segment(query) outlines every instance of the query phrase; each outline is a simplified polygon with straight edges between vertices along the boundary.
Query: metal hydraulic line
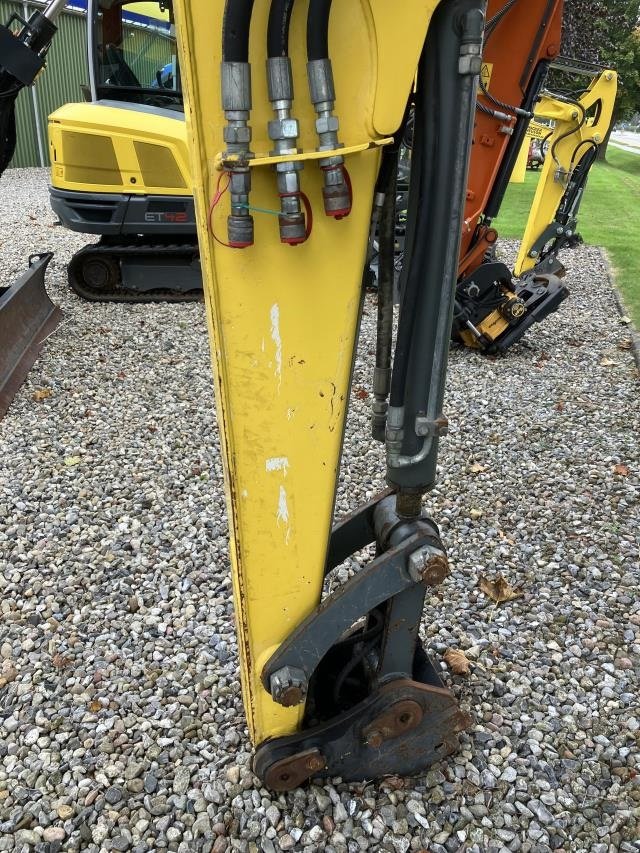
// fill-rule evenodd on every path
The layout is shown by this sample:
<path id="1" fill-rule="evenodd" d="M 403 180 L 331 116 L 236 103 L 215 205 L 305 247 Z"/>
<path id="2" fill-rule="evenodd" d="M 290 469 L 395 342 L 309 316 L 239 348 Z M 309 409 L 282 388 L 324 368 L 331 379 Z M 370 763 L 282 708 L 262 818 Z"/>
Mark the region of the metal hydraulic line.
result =
<path id="1" fill-rule="evenodd" d="M 311 0 L 307 20 L 307 70 L 310 96 L 316 112 L 316 129 L 318 136 L 318 151 L 331 151 L 341 147 L 338 139 L 339 121 L 334 111 L 336 97 L 332 65 L 329 55 L 329 22 L 333 0 Z M 325 214 L 338 219 L 348 215 L 351 208 L 351 194 L 348 175 L 345 169 L 343 155 L 335 154 L 322 158 L 319 162 L 324 178 L 323 195 Z"/>
<path id="2" fill-rule="evenodd" d="M 231 162 L 227 169 L 229 176 L 229 192 L 231 200 L 231 212 L 227 219 L 228 244 L 235 248 L 245 248 L 253 244 L 254 237 L 254 220 L 249 210 L 249 195 L 251 188 L 251 177 L 248 161 L 251 157 L 250 145 L 252 136 L 249 120 L 252 105 L 251 82 L 251 67 L 249 61 L 249 37 L 254 0 L 226 0 L 223 19 L 221 81 L 222 101 L 226 122 L 224 130 L 225 154 Z"/>
<path id="3" fill-rule="evenodd" d="M 272 0 L 269 15 L 267 35 L 267 74 L 268 94 L 275 116 L 268 124 L 268 134 L 274 144 L 272 155 L 283 156 L 297 153 L 297 139 L 299 135 L 299 124 L 291 114 L 294 95 L 293 75 L 289 51 L 289 32 L 294 0 Z M 283 160 L 275 165 L 280 206 L 279 227 L 281 242 L 291 245 L 298 245 L 307 239 L 305 216 L 300 188 L 299 172 L 303 169 L 303 162 Z"/>

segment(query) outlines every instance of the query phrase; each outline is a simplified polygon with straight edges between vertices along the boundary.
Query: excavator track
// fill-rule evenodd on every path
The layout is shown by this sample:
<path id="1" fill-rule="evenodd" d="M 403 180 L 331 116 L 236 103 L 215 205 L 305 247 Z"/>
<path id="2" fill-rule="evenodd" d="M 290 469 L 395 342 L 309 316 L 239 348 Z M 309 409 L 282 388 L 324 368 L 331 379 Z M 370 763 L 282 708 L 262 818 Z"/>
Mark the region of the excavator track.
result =
<path id="1" fill-rule="evenodd" d="M 148 303 L 157 302 L 187 302 L 202 301 L 203 295 L 198 246 L 196 242 L 170 242 L 152 243 L 136 239 L 119 243 L 103 240 L 95 244 L 88 245 L 74 255 L 68 267 L 68 278 L 70 286 L 75 293 L 85 300 L 96 302 Z"/>

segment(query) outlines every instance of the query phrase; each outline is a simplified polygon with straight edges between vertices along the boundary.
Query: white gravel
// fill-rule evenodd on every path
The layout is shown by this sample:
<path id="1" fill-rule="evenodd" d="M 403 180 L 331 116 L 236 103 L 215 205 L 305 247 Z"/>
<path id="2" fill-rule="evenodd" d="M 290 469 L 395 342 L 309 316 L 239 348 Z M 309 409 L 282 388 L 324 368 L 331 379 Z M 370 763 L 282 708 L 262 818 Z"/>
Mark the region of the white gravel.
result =
<path id="1" fill-rule="evenodd" d="M 0 427 L 0 851 L 150 850 L 205 851 L 453 851 L 640 851 L 639 731 L 640 613 L 638 602 L 639 384 L 599 250 L 584 247 L 569 253 L 571 300 L 504 357 L 489 359 L 465 350 L 453 351 L 447 408 L 452 430 L 442 445 L 440 486 L 429 498 L 430 512 L 442 527 L 455 572 L 427 605 L 423 630 L 437 662 L 447 648 L 462 648 L 473 663 L 470 678 L 445 676 L 476 722 L 457 754 L 417 779 L 350 785 L 322 783 L 278 797 L 261 788 L 249 769 L 250 753 L 238 683 L 237 654 L 229 592 L 227 533 L 203 306 L 97 306 L 80 302 L 67 290 L 65 264 L 86 239 L 53 226 L 43 169 L 6 172 L 0 184 L 0 254 L 5 281 L 23 269 L 29 252 L 51 248 L 57 253 L 47 278 L 50 295 L 65 309 L 65 323 L 52 337 Z M 338 506 L 347 511 L 382 486 L 382 451 L 368 439 L 369 350 L 373 349 L 376 305 L 368 297 L 354 384 Z M 502 573 L 524 595 L 497 608 L 476 587 L 481 573 Z M 37 389 L 51 389 L 49 398 L 33 400 Z"/>

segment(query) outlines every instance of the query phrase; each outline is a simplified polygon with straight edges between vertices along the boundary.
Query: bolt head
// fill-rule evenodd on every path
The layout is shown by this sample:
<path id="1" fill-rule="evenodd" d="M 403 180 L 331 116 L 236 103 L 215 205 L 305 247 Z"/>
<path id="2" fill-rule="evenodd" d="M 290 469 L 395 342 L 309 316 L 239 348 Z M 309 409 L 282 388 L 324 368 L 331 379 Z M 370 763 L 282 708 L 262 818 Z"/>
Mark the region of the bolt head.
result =
<path id="1" fill-rule="evenodd" d="M 377 749 L 381 747 L 384 741 L 383 735 L 380 731 L 376 730 L 369 733 L 367 737 L 367 745 L 373 748 Z"/>
<path id="2" fill-rule="evenodd" d="M 427 586 L 436 586 L 443 582 L 450 573 L 449 563 L 446 557 L 443 553 L 442 555 L 432 555 L 427 560 L 422 575 L 422 579 Z"/>
<path id="3" fill-rule="evenodd" d="M 326 765 L 324 760 L 319 756 L 310 756 L 306 763 L 307 769 L 311 771 L 319 771 L 324 769 Z"/>
<path id="4" fill-rule="evenodd" d="M 408 571 L 410 576 L 414 582 L 419 583 L 423 582 L 428 586 L 436 586 L 442 582 L 450 572 L 448 561 L 445 554 L 430 547 L 426 546 L 412 553 L 408 559 Z"/>

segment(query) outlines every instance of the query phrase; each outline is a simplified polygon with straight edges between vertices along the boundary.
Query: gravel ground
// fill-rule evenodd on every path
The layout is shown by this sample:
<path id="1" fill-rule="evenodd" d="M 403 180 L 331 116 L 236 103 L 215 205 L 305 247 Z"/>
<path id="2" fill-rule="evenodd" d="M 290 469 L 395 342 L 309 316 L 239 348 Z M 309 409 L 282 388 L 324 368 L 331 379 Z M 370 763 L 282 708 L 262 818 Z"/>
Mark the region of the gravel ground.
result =
<path id="1" fill-rule="evenodd" d="M 429 499 L 430 512 L 442 527 L 455 571 L 426 607 L 424 633 L 436 662 L 448 648 L 463 649 L 471 662 L 470 677 L 443 674 L 475 721 L 458 753 L 418 778 L 347 786 L 336 780 L 278 797 L 261 788 L 250 769 L 250 753 L 238 683 L 221 470 L 202 306 L 91 306 L 67 292 L 64 264 L 85 239 L 54 227 L 42 169 L 7 172 L 2 181 L 0 251 L 5 279 L 19 272 L 33 249 L 56 249 L 47 287 L 67 313 L 0 426 L 0 793 L 0 850 L 271 851 L 548 851 L 640 851 L 639 729 L 640 619 L 638 600 L 639 387 L 627 343 L 630 330 L 619 320 L 600 251 L 583 247 L 570 254 L 572 300 L 504 357 L 490 360 L 468 351 L 453 351 L 447 409 L 452 429 L 442 448 L 441 484 Z M 338 506 L 346 512 L 382 486 L 382 451 L 369 441 L 366 403 L 376 308 L 369 297 L 355 377 Z M 478 575 L 501 572 L 523 595 L 497 608 L 478 588 Z M 52 393 L 38 402 L 33 395 L 44 388 Z"/>

